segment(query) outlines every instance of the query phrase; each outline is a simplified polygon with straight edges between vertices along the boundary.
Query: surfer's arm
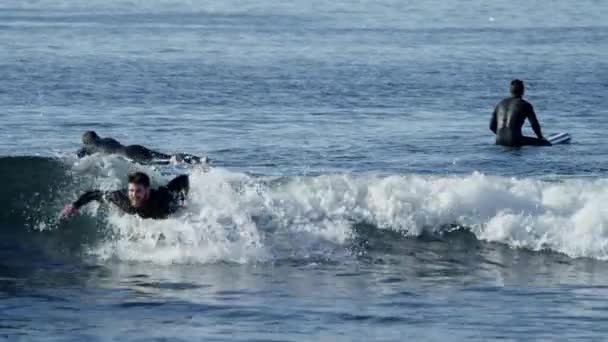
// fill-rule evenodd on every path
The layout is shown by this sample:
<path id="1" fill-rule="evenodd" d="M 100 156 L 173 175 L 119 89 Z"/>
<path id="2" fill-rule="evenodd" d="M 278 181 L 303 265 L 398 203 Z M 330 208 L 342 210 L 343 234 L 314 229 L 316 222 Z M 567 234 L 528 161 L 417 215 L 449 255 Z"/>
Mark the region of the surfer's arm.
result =
<path id="1" fill-rule="evenodd" d="M 80 196 L 77 200 L 64 206 L 60 213 L 59 218 L 65 218 L 73 216 L 81 207 L 95 200 L 100 201 L 103 199 L 103 192 L 98 190 L 92 190 L 86 192 Z"/>
<path id="2" fill-rule="evenodd" d="M 99 190 L 92 190 L 86 192 L 79 197 L 76 201 L 72 203 L 75 208 L 78 209 L 87 204 L 93 201 L 102 201 L 104 198 L 104 192 Z"/>
<path id="3" fill-rule="evenodd" d="M 529 105 L 528 113 L 527 117 L 531 125 L 534 132 L 537 136 L 539 139 L 544 140 L 544 138 L 542 134 L 540 125 L 538 121 L 533 108 L 532 105 Z"/>
<path id="4" fill-rule="evenodd" d="M 189 189 L 189 180 L 188 175 L 181 175 L 176 177 L 168 183 L 166 187 L 170 192 L 177 193 L 182 192 L 186 194 L 188 193 Z"/>
<path id="5" fill-rule="evenodd" d="M 489 127 L 491 131 L 495 133 L 496 135 L 497 129 L 497 107 L 495 107 L 494 111 L 491 118 Z"/>
<path id="6" fill-rule="evenodd" d="M 122 208 L 126 205 L 128 206 L 128 199 L 124 190 L 114 191 L 109 192 L 98 190 L 90 190 L 81 195 L 77 200 L 65 206 L 61 212 L 59 217 L 68 217 L 73 215 L 82 207 L 93 201 L 108 201 L 113 203 Z"/>

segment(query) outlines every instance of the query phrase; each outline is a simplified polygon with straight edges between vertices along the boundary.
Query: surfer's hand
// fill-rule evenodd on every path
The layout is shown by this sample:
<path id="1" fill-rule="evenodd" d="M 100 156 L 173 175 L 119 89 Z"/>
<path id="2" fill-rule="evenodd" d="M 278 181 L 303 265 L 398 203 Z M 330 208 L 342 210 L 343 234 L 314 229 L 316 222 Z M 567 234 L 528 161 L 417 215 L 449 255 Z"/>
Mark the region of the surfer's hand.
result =
<path id="1" fill-rule="evenodd" d="M 70 203 L 65 206 L 60 213 L 59 217 L 62 219 L 71 217 L 72 216 L 76 213 L 78 209 L 72 204 Z"/>

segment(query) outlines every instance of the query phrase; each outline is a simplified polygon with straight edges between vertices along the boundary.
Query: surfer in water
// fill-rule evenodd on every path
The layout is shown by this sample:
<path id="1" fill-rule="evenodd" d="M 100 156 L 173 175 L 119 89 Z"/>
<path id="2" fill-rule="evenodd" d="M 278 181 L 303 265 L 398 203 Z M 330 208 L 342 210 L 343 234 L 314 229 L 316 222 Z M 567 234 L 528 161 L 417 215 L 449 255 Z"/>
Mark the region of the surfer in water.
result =
<path id="1" fill-rule="evenodd" d="M 490 128 L 496 135 L 496 144 L 506 146 L 517 147 L 526 145 L 543 146 L 549 146 L 552 144 L 544 138 L 542 134 L 540 125 L 537 119 L 533 108 L 531 104 L 523 99 L 524 89 L 524 82 L 518 79 L 511 81 L 510 88 L 511 97 L 505 98 L 496 105 L 490 123 Z M 537 138 L 523 136 L 521 130 L 526 119 L 528 119 Z"/>
<path id="2" fill-rule="evenodd" d="M 189 189 L 189 179 L 187 175 L 181 175 L 171 180 L 168 184 L 157 189 L 150 189 L 150 178 L 144 173 L 140 172 L 136 172 L 128 176 L 128 185 L 127 189 L 112 191 L 91 190 L 86 192 L 82 195 L 74 202 L 66 205 L 60 213 L 60 218 L 65 218 L 73 216 L 81 207 L 92 201 L 104 201 L 112 203 L 119 207 L 124 212 L 130 214 L 135 214 L 143 218 L 163 219 L 174 213 L 182 206 Z"/>
<path id="3" fill-rule="evenodd" d="M 208 163 L 208 158 L 204 157 L 203 158 L 188 154 L 181 153 L 174 155 L 170 155 L 152 150 L 140 145 L 123 145 L 113 138 L 100 138 L 95 131 L 88 131 L 83 134 L 82 139 L 83 147 L 77 153 L 79 158 L 96 153 L 111 154 L 115 154 L 123 156 L 135 162 L 142 164 L 168 164 L 172 162 L 178 162 L 191 164 Z"/>

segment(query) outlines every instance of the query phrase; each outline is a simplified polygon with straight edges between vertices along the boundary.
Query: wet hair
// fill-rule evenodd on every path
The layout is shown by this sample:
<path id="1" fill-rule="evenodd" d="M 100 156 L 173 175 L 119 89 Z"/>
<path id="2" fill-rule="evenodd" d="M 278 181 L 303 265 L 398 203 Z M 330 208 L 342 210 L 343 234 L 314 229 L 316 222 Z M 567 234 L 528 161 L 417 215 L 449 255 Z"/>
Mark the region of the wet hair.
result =
<path id="1" fill-rule="evenodd" d="M 98 139 L 99 141 L 99 137 L 96 132 L 92 131 L 87 131 L 83 134 L 82 139 L 83 144 L 88 145 L 94 144 Z"/>
<path id="2" fill-rule="evenodd" d="M 144 186 L 145 188 L 149 188 L 150 184 L 150 181 L 149 176 L 142 172 L 136 172 L 134 173 L 129 174 L 128 179 L 128 183 L 131 184 L 135 184 Z"/>
<path id="3" fill-rule="evenodd" d="M 524 82 L 518 79 L 515 79 L 511 81 L 510 86 L 510 93 L 514 96 L 522 96 L 524 92 Z"/>

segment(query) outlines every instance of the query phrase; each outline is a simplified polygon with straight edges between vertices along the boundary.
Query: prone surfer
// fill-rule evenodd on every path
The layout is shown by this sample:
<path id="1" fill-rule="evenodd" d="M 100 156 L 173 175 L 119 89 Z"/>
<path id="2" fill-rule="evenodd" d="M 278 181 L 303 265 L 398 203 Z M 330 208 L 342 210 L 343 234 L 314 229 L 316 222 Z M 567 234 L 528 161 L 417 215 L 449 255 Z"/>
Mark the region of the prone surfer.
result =
<path id="1" fill-rule="evenodd" d="M 549 146 L 552 144 L 544 138 L 542 134 L 540 125 L 537 119 L 533 108 L 531 104 L 522 98 L 525 90 L 523 81 L 516 79 L 511 81 L 510 88 L 511 96 L 500 101 L 495 108 L 490 123 L 490 128 L 496 135 L 496 144 L 499 145 L 517 147 L 526 145 L 543 146 Z M 523 136 L 521 130 L 526 119 L 528 119 L 537 138 Z"/>
<path id="2" fill-rule="evenodd" d="M 134 161 L 142 164 L 159 163 L 169 163 L 172 159 L 177 162 L 181 162 L 191 164 L 207 163 L 209 159 L 183 153 L 171 155 L 152 150 L 140 145 L 124 145 L 112 138 L 100 138 L 95 131 L 88 131 L 83 134 L 82 139 L 83 147 L 76 153 L 79 158 L 96 153 L 113 154 L 121 155 Z"/>
<path id="3" fill-rule="evenodd" d="M 163 219 L 174 213 L 181 207 L 189 190 L 189 180 L 187 175 L 182 175 L 178 176 L 169 182 L 166 186 L 162 186 L 157 189 L 150 189 L 150 179 L 145 173 L 139 172 L 128 175 L 128 185 L 127 189 L 112 191 L 91 190 L 84 193 L 74 202 L 66 205 L 60 213 L 60 218 L 66 218 L 72 216 L 83 206 L 92 201 L 106 201 L 114 204 L 127 214 L 135 214 L 143 218 Z"/>

